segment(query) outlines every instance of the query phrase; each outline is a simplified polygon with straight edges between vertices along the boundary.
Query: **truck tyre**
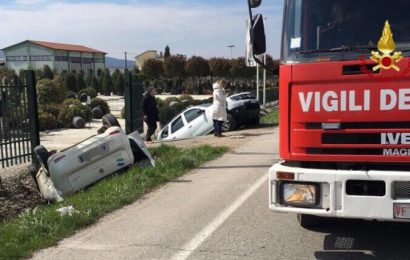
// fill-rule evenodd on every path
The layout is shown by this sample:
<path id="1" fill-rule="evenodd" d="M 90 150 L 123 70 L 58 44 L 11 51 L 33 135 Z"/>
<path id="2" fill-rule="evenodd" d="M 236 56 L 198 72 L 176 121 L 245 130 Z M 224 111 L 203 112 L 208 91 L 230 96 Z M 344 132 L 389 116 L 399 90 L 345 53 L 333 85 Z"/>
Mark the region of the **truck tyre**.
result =
<path id="1" fill-rule="evenodd" d="M 96 106 L 98 107 L 94 107 L 91 111 L 91 115 L 93 119 L 102 119 L 103 115 L 103 112 L 100 106 Z"/>
<path id="2" fill-rule="evenodd" d="M 227 119 L 228 121 L 223 123 L 222 130 L 224 132 L 232 131 L 236 129 L 237 127 L 237 122 L 233 115 L 229 113 L 227 115 Z"/>
<path id="3" fill-rule="evenodd" d="M 302 227 L 307 229 L 313 227 L 317 227 L 321 225 L 322 219 L 319 217 L 311 215 L 301 214 L 297 214 L 297 219 L 301 227 Z"/>
<path id="4" fill-rule="evenodd" d="M 81 129 L 85 127 L 86 123 L 84 119 L 82 117 L 76 116 L 75 118 L 74 116 L 72 123 L 74 127 L 74 128 Z"/>
<path id="5" fill-rule="evenodd" d="M 42 145 L 39 145 L 34 148 L 34 152 L 38 160 L 42 167 L 46 170 L 48 175 L 49 175 L 49 171 L 48 164 L 47 162 L 49 157 L 49 153 L 47 149 Z"/>
<path id="6" fill-rule="evenodd" d="M 121 128 L 121 127 L 118 121 L 115 116 L 114 116 L 111 114 L 107 114 L 102 117 L 102 123 L 104 126 L 113 127 L 111 126 L 116 126 Z"/>

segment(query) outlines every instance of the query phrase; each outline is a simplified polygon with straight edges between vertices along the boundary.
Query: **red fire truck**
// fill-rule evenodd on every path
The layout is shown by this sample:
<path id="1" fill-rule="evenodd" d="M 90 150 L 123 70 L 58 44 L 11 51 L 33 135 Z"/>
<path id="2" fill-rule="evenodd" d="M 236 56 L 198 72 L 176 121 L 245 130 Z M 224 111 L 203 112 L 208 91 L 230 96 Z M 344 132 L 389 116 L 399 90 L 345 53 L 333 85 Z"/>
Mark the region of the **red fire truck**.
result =
<path id="1" fill-rule="evenodd" d="M 269 170 L 269 208 L 276 212 L 297 213 L 300 224 L 305 227 L 320 224 L 324 217 L 393 221 L 410 221 L 410 17 L 407 12 L 410 8 L 410 2 L 405 0 L 285 0 L 284 8 L 280 76 L 280 156 L 283 161 L 276 164 Z M 258 24 L 259 18 L 252 15 L 252 10 L 260 5 L 261 0 L 248 0 L 252 28 L 250 32 L 255 56 L 264 51 L 264 34 L 263 25 Z"/>

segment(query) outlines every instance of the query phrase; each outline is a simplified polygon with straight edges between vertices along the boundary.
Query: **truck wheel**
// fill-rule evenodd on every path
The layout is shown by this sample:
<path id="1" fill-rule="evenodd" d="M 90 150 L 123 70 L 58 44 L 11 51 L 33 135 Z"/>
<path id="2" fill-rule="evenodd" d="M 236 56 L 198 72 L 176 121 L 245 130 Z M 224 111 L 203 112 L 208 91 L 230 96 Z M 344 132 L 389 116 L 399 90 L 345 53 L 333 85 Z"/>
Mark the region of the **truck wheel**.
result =
<path id="1" fill-rule="evenodd" d="M 114 116 L 111 114 L 107 114 L 102 117 L 102 124 L 109 127 L 116 126 L 121 128 L 121 127 L 118 121 L 115 116 Z"/>
<path id="2" fill-rule="evenodd" d="M 223 123 L 222 127 L 222 131 L 225 132 L 232 131 L 236 129 L 237 127 L 237 122 L 233 115 L 232 115 L 228 113 L 227 115 L 227 119 L 228 121 Z"/>
<path id="3" fill-rule="evenodd" d="M 46 170 L 48 175 L 49 175 L 49 171 L 48 164 L 47 162 L 49 157 L 49 153 L 47 149 L 42 145 L 39 145 L 34 148 L 34 152 L 38 160 L 42 167 Z"/>
<path id="4" fill-rule="evenodd" d="M 313 227 L 317 227 L 321 225 L 322 219 L 319 217 L 311 215 L 301 214 L 297 214 L 297 219 L 301 227 L 302 227 L 307 229 Z"/>

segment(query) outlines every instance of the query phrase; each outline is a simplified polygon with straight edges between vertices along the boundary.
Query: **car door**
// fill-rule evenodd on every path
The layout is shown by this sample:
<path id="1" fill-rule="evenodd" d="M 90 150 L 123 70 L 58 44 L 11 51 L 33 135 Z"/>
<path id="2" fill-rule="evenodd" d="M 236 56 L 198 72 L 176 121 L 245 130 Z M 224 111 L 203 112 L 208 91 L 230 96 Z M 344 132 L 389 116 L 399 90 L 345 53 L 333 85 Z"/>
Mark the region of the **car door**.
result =
<path id="1" fill-rule="evenodd" d="M 197 136 L 201 136 L 206 134 L 210 131 L 210 127 L 212 130 L 212 124 L 209 124 L 209 119 L 207 116 L 205 109 L 195 108 L 193 108 L 188 110 L 183 114 L 185 119 L 190 136 L 194 137 Z"/>
<path id="2" fill-rule="evenodd" d="M 170 131 L 168 140 L 169 139 L 180 139 L 192 137 L 189 134 L 188 128 L 187 128 L 183 118 L 182 115 L 180 115 L 174 119 L 170 124 Z"/>

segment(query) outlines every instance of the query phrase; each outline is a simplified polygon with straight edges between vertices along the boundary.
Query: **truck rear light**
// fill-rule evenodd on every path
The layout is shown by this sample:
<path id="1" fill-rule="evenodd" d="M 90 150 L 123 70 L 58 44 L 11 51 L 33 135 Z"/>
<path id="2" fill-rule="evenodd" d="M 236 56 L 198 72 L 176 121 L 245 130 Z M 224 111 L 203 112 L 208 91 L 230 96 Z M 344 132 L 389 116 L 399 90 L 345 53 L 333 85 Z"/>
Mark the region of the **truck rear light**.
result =
<path id="1" fill-rule="evenodd" d="M 278 172 L 280 171 L 276 172 L 276 175 L 277 179 L 286 180 L 294 180 L 294 173 L 288 172 Z"/>
<path id="2" fill-rule="evenodd" d="M 315 183 L 297 182 L 282 182 L 280 185 L 280 198 L 281 204 L 289 206 L 298 207 L 306 207 L 310 208 L 318 206 L 320 201 L 320 188 L 319 184 Z"/>

